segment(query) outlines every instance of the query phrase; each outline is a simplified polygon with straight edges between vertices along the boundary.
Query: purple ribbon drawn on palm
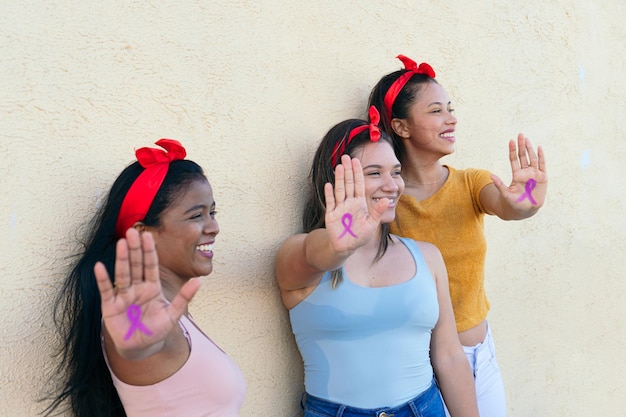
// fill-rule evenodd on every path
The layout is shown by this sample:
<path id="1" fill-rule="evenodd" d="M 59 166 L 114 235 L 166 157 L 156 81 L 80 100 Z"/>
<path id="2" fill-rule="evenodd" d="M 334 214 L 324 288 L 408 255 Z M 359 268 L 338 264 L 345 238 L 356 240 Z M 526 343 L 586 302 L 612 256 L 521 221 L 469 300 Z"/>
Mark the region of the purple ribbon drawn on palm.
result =
<path id="1" fill-rule="evenodd" d="M 531 192 L 533 191 L 536 186 L 536 182 L 534 179 L 530 179 L 525 185 L 525 193 L 520 196 L 516 201 L 516 202 L 520 202 L 524 200 L 526 198 L 528 198 L 530 202 L 534 205 L 538 204 L 537 203 L 532 196 Z"/>
<path id="2" fill-rule="evenodd" d="M 356 238 L 357 236 L 352 232 L 351 227 L 353 219 L 352 215 L 349 213 L 345 213 L 342 217 L 341 221 L 343 226 L 344 226 L 344 229 L 339 238 L 342 238 L 347 232 L 351 235 Z"/>
<path id="3" fill-rule="evenodd" d="M 127 316 L 131 323 L 131 326 L 128 331 L 123 340 L 128 340 L 136 329 L 148 335 L 152 335 L 151 331 L 141 323 L 141 307 L 135 304 L 131 304 L 127 311 Z"/>

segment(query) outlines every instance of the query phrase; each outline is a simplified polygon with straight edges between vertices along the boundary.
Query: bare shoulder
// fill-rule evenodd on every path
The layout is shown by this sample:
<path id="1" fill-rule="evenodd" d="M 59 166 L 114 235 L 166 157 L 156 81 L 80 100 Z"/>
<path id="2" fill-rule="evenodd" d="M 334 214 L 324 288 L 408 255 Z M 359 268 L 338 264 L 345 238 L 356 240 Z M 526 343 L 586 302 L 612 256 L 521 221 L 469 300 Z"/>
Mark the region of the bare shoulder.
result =
<path id="1" fill-rule="evenodd" d="M 438 282 L 443 279 L 447 280 L 447 270 L 441 253 L 437 246 L 431 243 L 422 241 L 415 241 L 435 281 Z"/>
<path id="2" fill-rule="evenodd" d="M 430 259 L 435 260 L 442 259 L 441 253 L 438 247 L 431 243 L 423 241 L 415 241 L 422 254 L 427 261 Z"/>

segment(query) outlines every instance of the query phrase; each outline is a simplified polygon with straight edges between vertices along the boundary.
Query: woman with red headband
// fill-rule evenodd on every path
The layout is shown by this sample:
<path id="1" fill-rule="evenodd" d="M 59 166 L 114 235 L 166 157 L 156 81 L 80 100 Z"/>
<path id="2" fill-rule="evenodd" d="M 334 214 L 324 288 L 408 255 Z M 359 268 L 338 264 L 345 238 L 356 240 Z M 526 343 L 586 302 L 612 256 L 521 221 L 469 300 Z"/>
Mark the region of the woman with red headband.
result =
<path id="1" fill-rule="evenodd" d="M 339 123 L 327 133 L 316 152 L 311 170 L 310 196 L 304 210 L 304 232 L 288 238 L 280 247 L 276 260 L 276 273 L 283 303 L 289 311 L 293 333 L 304 362 L 306 391 L 302 403 L 305 417 L 404 417 L 408 416 L 441 417 L 445 416 L 440 389 L 454 417 L 477 417 L 478 413 L 471 373 L 456 334 L 447 283 L 446 270 L 439 251 L 431 244 L 398 237 L 389 233 L 389 223 L 394 220 L 396 203 L 404 188 L 400 164 L 394 153 L 390 138 L 378 129 L 378 111 L 370 108 L 370 123 L 353 119 Z M 434 382 L 434 374 L 439 382 L 439 388 Z"/>
<path id="2" fill-rule="evenodd" d="M 458 170 L 440 163 L 441 158 L 454 152 L 456 122 L 453 107 L 446 93 L 436 80 L 434 70 L 426 62 L 419 65 L 401 54 L 398 58 L 405 64 L 405 69 L 393 72 L 383 77 L 372 90 L 368 104 L 381 107 L 382 129 L 392 136 L 397 154 L 402 163 L 406 189 L 398 204 L 396 220 L 391 224 L 391 231 L 399 235 L 432 243 L 440 249 L 448 269 L 450 292 L 459 337 L 475 376 L 478 403 L 481 417 L 502 417 L 506 415 L 505 398 L 501 375 L 496 361 L 494 345 L 487 321 L 489 306 L 484 287 L 484 266 L 486 247 L 483 225 L 484 214 L 492 214 L 506 220 L 524 219 L 534 215 L 544 203 L 547 187 L 546 167 L 542 147 L 535 152 L 529 140 L 522 134 L 518 134 L 518 141 L 509 141 L 509 156 L 512 173 L 512 182 L 508 187 L 496 176 L 484 170 L 476 169 Z"/>
<path id="3" fill-rule="evenodd" d="M 245 395 L 245 382 L 239 369 L 220 348 L 209 339 L 190 317 L 187 306 L 200 287 L 199 277 L 212 273 L 213 248 L 219 229 L 215 216 L 215 204 L 212 189 L 200 166 L 186 159 L 185 149 L 176 140 L 162 139 L 155 143 L 165 149 L 143 148 L 136 150 L 137 161 L 125 169 L 115 181 L 99 214 L 82 254 L 64 283 L 56 305 L 54 317 L 62 336 L 58 374 L 63 375 L 63 381 L 45 415 L 65 409 L 74 417 L 145 417 L 174 416 L 237 417 Z"/>

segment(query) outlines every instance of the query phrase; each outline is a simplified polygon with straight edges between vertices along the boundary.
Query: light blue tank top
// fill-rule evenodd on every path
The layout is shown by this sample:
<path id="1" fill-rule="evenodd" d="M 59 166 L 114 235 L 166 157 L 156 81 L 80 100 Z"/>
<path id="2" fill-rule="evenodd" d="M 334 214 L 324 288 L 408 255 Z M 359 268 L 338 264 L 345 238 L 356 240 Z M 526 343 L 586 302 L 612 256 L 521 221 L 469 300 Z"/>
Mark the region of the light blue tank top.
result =
<path id="1" fill-rule="evenodd" d="M 431 333 L 438 319 L 439 313 L 436 284 L 416 243 L 410 239 L 399 238 L 412 253 L 416 266 L 416 275 L 408 281 L 388 287 L 370 288 L 354 284 L 344 272 L 344 279 L 335 289 L 331 288 L 330 273 L 326 273 L 314 291 L 290 311 L 292 329 L 304 362 L 306 391 L 311 395 L 333 402 L 360 408 L 392 407 L 406 402 L 427 389 L 432 382 L 433 372 L 429 357 Z"/>

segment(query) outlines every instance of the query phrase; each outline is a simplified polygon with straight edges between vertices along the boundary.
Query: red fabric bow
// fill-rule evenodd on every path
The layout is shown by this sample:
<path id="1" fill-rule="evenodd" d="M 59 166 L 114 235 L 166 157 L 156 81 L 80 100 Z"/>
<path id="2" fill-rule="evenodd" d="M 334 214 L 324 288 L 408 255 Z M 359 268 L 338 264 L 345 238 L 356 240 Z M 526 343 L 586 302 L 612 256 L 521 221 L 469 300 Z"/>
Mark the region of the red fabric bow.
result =
<path id="1" fill-rule="evenodd" d="M 370 123 L 353 128 L 349 133 L 347 139 L 345 138 L 339 142 L 334 147 L 333 152 L 331 157 L 333 170 L 335 168 L 344 152 L 347 145 L 349 145 L 353 138 L 357 135 L 368 129 L 371 142 L 376 142 L 380 140 L 381 134 L 379 126 L 380 118 L 380 114 L 375 106 L 370 106 L 369 111 L 369 115 Z"/>
<path id="2" fill-rule="evenodd" d="M 127 230 L 137 222 L 144 220 L 161 185 L 169 169 L 169 165 L 172 161 L 185 159 L 186 150 L 178 141 L 171 139 L 160 139 L 155 143 L 166 150 L 144 147 L 136 150 L 135 154 L 140 165 L 145 168 L 132 184 L 125 196 L 121 206 L 116 224 L 116 237 L 120 238 L 124 236 Z"/>
<path id="3" fill-rule="evenodd" d="M 404 63 L 405 69 L 413 72 L 419 74 L 424 74 L 431 78 L 435 78 L 435 72 L 432 67 L 428 64 L 424 62 L 418 66 L 416 62 L 409 58 L 403 55 L 399 55 L 396 57 Z"/>
<path id="4" fill-rule="evenodd" d="M 183 160 L 186 156 L 186 150 L 178 141 L 170 139 L 161 139 L 154 143 L 168 151 L 166 152 L 160 149 L 145 147 L 137 149 L 135 152 L 136 157 L 141 166 L 145 168 L 164 163 L 168 164 L 172 161 L 177 160 Z"/>
<path id="5" fill-rule="evenodd" d="M 435 77 L 435 72 L 431 66 L 426 63 L 422 63 L 418 66 L 416 62 L 409 58 L 403 55 L 399 55 L 396 57 L 403 62 L 406 71 L 392 83 L 385 95 L 384 100 L 384 108 L 386 116 L 390 119 L 392 118 L 392 107 L 397 97 L 403 88 L 412 76 L 416 74 L 422 74 L 434 79 Z"/>

